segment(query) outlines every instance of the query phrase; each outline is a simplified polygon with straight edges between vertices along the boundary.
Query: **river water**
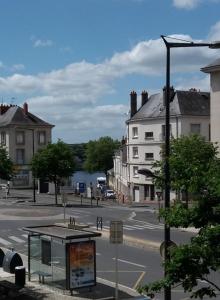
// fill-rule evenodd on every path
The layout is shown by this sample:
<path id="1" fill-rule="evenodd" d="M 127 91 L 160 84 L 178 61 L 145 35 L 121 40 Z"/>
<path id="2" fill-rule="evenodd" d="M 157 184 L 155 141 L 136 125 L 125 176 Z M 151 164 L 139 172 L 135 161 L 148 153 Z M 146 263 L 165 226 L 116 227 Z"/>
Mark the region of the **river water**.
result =
<path id="1" fill-rule="evenodd" d="M 72 183 L 75 187 L 77 182 L 82 182 L 86 183 L 87 188 L 88 187 L 90 186 L 90 182 L 92 182 L 92 185 L 95 186 L 96 186 L 96 181 L 97 177 L 105 177 L 105 174 L 101 172 L 90 173 L 83 171 L 78 171 L 74 173 L 72 177 Z"/>

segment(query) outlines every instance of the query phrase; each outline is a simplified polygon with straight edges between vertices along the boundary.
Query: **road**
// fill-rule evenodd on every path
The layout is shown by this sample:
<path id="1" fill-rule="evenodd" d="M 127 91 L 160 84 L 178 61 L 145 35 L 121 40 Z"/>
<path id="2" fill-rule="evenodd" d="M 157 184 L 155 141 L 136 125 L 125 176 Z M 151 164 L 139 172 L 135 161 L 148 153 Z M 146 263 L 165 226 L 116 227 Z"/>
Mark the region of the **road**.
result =
<path id="1" fill-rule="evenodd" d="M 124 226 L 124 234 L 133 237 L 134 239 L 144 239 L 151 240 L 160 244 L 163 239 L 163 232 L 164 228 L 163 224 L 159 223 L 153 207 L 134 207 L 120 206 L 115 204 L 95 206 L 81 205 L 76 204 L 66 208 L 66 217 L 71 216 L 75 218 L 77 223 L 85 223 L 94 228 L 96 227 L 96 220 L 97 216 L 102 216 L 104 229 L 105 231 L 109 229 L 110 220 L 123 220 Z M 45 203 L 41 202 L 36 204 L 29 202 L 18 202 L 14 197 L 0 200 L 0 246 L 7 248 L 13 248 L 20 253 L 27 254 L 27 233 L 22 230 L 23 227 L 53 223 L 62 221 L 64 211 L 63 207 L 57 207 L 48 202 L 49 200 Z M 140 249 L 137 244 L 132 247 L 125 244 L 119 246 L 119 283 L 129 288 L 134 289 L 140 284 L 148 283 L 162 277 L 163 275 L 163 269 L 161 266 L 162 260 L 158 250 L 150 248 Z M 110 244 L 108 240 L 98 238 L 97 241 L 97 276 L 114 282 L 115 278 L 115 246 Z M 172 230 L 172 239 L 179 244 L 188 241 L 193 234 L 189 232 L 184 232 L 180 230 Z M 172 296 L 172 300 L 188 299 L 181 289 L 175 289 Z M 163 299 L 163 294 L 157 296 L 157 299 Z"/>

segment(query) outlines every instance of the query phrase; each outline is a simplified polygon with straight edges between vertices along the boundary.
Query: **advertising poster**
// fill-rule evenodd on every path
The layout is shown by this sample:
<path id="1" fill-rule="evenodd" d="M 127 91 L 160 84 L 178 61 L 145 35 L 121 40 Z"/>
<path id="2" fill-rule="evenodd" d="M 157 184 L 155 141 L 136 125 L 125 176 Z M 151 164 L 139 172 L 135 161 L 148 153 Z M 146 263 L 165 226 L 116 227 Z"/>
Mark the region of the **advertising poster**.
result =
<path id="1" fill-rule="evenodd" d="M 96 280 L 95 277 L 95 242 L 93 241 L 86 241 L 84 242 L 78 242 L 70 245 L 69 248 L 70 271 L 70 289 L 95 285 Z"/>

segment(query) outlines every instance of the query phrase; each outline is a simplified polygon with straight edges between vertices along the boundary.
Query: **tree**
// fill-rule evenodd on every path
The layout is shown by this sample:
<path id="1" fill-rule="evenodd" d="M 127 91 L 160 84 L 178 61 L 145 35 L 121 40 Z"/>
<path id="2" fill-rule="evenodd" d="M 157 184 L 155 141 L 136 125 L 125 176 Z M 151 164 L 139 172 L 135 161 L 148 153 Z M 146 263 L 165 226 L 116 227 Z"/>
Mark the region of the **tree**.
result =
<path id="1" fill-rule="evenodd" d="M 61 183 L 63 179 L 68 177 L 72 175 L 75 169 L 75 165 L 74 156 L 72 151 L 68 145 L 63 142 L 59 140 L 57 143 L 53 143 L 49 144 L 44 148 L 39 150 L 34 156 L 32 160 L 32 169 L 34 177 L 42 179 L 46 179 L 54 183 L 55 187 L 55 204 L 57 204 L 57 193 L 58 187 Z"/>
<path id="2" fill-rule="evenodd" d="M 107 137 L 101 137 L 99 140 L 89 141 L 87 145 L 86 152 L 86 159 L 84 165 L 84 169 L 90 172 L 103 171 L 107 176 L 107 171 L 113 167 L 113 159 L 114 151 L 119 148 L 120 143 L 116 140 L 114 140 L 110 137 L 106 136 Z"/>
<path id="3" fill-rule="evenodd" d="M 208 173 L 210 169 L 210 164 L 214 164 L 217 151 L 217 147 L 211 143 L 206 142 L 202 136 L 196 135 L 192 135 L 188 136 L 183 136 L 179 138 L 171 140 L 170 145 L 170 155 L 169 159 L 170 171 L 171 189 L 177 191 L 177 194 L 184 193 L 186 200 L 188 206 L 189 193 L 195 197 L 200 194 L 202 190 L 206 189 L 207 181 L 210 177 L 208 179 Z M 157 161 L 154 166 L 156 169 L 155 173 L 161 178 L 163 177 L 163 170 L 164 160 L 162 159 L 161 161 Z M 162 185 L 161 180 L 157 180 L 156 185 Z M 163 154 L 163 148 L 162 151 Z"/>
<path id="4" fill-rule="evenodd" d="M 191 297 L 202 299 L 206 294 L 210 297 L 215 297 L 220 291 L 220 287 L 219 283 L 214 281 L 211 272 L 220 272 L 220 161 L 217 156 L 217 147 L 210 143 L 205 142 L 201 137 L 195 136 L 179 138 L 171 141 L 170 167 L 172 186 L 180 189 L 183 187 L 191 192 L 196 192 L 196 200 L 189 209 L 182 202 L 177 202 L 168 209 L 162 209 L 159 216 L 164 218 L 166 223 L 173 227 L 186 227 L 193 226 L 199 229 L 198 234 L 192 238 L 189 244 L 181 245 L 170 248 L 170 261 L 164 262 L 166 271 L 166 275 L 163 279 L 141 287 L 139 287 L 139 292 L 151 293 L 160 291 L 163 287 L 182 285 L 183 289 L 191 293 Z M 206 282 L 206 287 L 199 285 L 199 280 Z M 162 169 L 157 171 L 162 174 Z M 185 158 L 188 157 L 189 162 Z"/>
<path id="5" fill-rule="evenodd" d="M 4 180 L 10 180 L 13 174 L 13 163 L 9 157 L 8 158 L 8 154 L 6 150 L 6 149 L 0 146 L 0 178 Z"/>

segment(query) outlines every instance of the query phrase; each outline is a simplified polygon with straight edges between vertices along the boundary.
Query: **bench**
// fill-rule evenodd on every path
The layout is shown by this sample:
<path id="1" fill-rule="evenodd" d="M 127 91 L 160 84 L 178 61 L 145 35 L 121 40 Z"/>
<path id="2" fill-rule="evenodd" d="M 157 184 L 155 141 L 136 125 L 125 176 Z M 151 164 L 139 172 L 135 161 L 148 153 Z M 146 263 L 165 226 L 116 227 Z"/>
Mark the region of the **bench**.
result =
<path id="1" fill-rule="evenodd" d="M 45 282 L 45 277 L 51 277 L 52 275 L 46 272 L 42 271 L 36 271 L 31 274 L 37 274 L 39 277 L 39 283 L 40 283 L 44 284 Z"/>

